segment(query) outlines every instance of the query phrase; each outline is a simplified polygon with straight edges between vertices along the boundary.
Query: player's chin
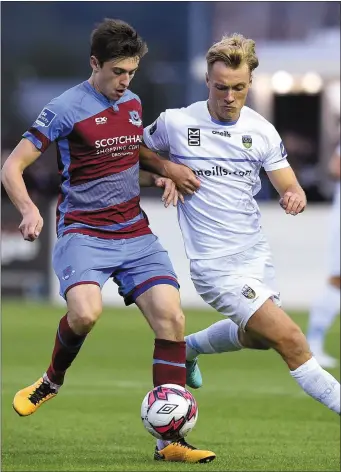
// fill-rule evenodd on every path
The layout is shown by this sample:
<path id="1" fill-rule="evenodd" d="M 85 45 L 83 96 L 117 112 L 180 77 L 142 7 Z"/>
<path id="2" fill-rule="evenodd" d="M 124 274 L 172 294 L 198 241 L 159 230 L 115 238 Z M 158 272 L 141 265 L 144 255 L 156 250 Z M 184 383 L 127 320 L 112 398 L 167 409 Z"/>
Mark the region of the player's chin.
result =
<path id="1" fill-rule="evenodd" d="M 119 100 L 123 95 L 124 92 L 120 92 L 115 90 L 111 92 L 110 92 L 107 94 L 106 94 L 109 99 L 115 101 Z"/>
<path id="2" fill-rule="evenodd" d="M 114 92 L 115 98 L 113 98 L 113 100 L 117 100 L 122 97 L 125 91 L 126 90 L 117 90 Z"/>
<path id="3" fill-rule="evenodd" d="M 224 120 L 229 121 L 236 121 L 237 117 L 236 119 L 235 109 L 232 110 L 232 109 L 225 107 L 222 110 L 221 114 Z"/>

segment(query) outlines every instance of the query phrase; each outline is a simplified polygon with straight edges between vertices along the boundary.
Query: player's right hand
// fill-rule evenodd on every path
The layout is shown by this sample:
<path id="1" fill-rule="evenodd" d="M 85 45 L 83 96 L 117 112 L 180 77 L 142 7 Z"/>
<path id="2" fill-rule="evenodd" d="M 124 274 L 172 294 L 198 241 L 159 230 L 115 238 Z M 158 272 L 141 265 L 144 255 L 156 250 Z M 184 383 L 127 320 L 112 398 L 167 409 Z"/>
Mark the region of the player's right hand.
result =
<path id="1" fill-rule="evenodd" d="M 195 193 L 200 187 L 200 181 L 189 167 L 181 164 L 176 164 L 168 161 L 166 164 L 167 177 L 171 179 L 175 184 L 177 188 L 181 193 L 185 195 L 187 194 L 191 195 Z"/>
<path id="2" fill-rule="evenodd" d="M 34 207 L 29 210 L 23 214 L 23 218 L 21 224 L 19 225 L 19 229 L 24 239 L 32 242 L 38 238 L 40 234 L 43 227 L 43 220 L 37 207 Z"/>

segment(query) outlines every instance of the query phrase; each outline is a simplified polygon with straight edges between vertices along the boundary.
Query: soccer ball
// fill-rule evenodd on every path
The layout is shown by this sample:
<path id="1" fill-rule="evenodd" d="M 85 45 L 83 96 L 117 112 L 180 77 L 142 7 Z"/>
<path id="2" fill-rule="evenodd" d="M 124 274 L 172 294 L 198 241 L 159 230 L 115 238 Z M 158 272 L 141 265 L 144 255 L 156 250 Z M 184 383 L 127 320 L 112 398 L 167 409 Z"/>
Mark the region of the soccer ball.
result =
<path id="1" fill-rule="evenodd" d="M 165 384 L 154 388 L 148 393 L 143 400 L 141 407 L 141 418 L 145 427 L 149 433 L 158 439 L 174 441 L 184 437 L 194 428 L 198 417 L 198 409 L 196 401 L 191 393 L 183 387 L 173 384 Z"/>

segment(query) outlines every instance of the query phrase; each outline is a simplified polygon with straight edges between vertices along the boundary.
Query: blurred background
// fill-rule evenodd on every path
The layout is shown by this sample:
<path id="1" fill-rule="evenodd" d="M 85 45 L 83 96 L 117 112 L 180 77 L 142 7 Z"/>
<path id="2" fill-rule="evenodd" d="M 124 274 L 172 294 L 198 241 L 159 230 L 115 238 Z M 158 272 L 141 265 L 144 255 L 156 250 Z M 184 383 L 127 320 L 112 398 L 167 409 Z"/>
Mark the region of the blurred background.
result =
<path id="1" fill-rule="evenodd" d="M 305 270 L 323 272 L 323 228 L 333 191 L 333 184 L 328 175 L 326 165 L 339 139 L 340 125 L 340 2 L 81 2 L 43 2 L 3 2 L 1 19 L 2 39 L 1 155 L 2 163 L 47 102 L 67 89 L 84 80 L 90 75 L 89 58 L 89 37 L 94 25 L 105 17 L 120 18 L 132 24 L 147 42 L 149 49 L 130 88 L 141 97 L 144 110 L 144 124 L 150 124 L 165 108 L 185 106 L 194 101 L 206 99 L 208 93 L 204 82 L 206 50 L 225 33 L 239 32 L 256 40 L 260 66 L 255 72 L 248 104 L 274 124 L 281 135 L 288 152 L 290 162 L 306 192 L 311 207 L 320 213 L 310 214 L 311 227 L 305 219 L 302 224 L 302 246 L 307 233 L 314 232 L 308 245 L 311 251 L 321 255 L 315 266 L 306 250 L 306 259 L 298 261 L 297 266 L 310 264 Z M 51 297 L 54 276 L 48 277 L 54 226 L 53 216 L 59 181 L 54 145 L 25 173 L 25 180 L 31 196 L 37 202 L 45 219 L 45 229 L 40 240 L 32 244 L 23 241 L 17 229 L 20 219 L 2 188 L 2 291 L 4 296 Z M 152 229 L 162 231 L 165 212 L 153 218 L 154 206 L 159 204 L 159 191 L 143 189 L 143 206 L 149 213 Z M 165 246 L 170 245 L 170 252 L 180 276 L 187 269 L 182 267 L 186 263 L 174 213 L 170 209 L 177 237 L 168 242 L 159 234 Z M 278 197 L 263 174 L 263 187 L 257 198 L 264 209 L 265 219 L 273 222 L 272 209 Z M 280 218 L 279 233 L 268 235 L 279 247 L 277 258 L 281 258 L 289 238 L 280 238 L 292 229 Z M 318 218 L 318 231 L 312 231 Z M 298 244 L 294 250 L 299 253 L 302 247 Z M 287 284 L 286 273 L 281 281 Z M 193 290 L 189 281 L 188 290 Z"/>

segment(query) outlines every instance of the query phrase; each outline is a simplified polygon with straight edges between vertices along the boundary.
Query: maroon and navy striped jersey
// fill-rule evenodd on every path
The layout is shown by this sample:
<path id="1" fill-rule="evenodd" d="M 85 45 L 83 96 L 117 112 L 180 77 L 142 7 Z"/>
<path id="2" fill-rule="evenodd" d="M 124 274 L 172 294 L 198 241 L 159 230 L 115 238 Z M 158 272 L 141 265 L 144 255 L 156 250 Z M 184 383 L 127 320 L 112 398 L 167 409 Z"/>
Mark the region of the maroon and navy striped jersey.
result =
<path id="1" fill-rule="evenodd" d="M 140 206 L 139 165 L 139 151 L 143 133 L 141 103 L 139 97 L 128 90 L 118 101 L 111 101 L 94 89 L 86 80 L 52 100 L 42 111 L 32 126 L 23 136 L 31 141 L 41 153 L 45 151 L 51 142 L 55 141 L 57 148 L 58 167 L 61 178 L 60 190 L 57 207 L 57 233 L 58 237 L 64 234 L 75 232 L 108 239 L 130 238 L 152 233 L 146 216 Z"/>

